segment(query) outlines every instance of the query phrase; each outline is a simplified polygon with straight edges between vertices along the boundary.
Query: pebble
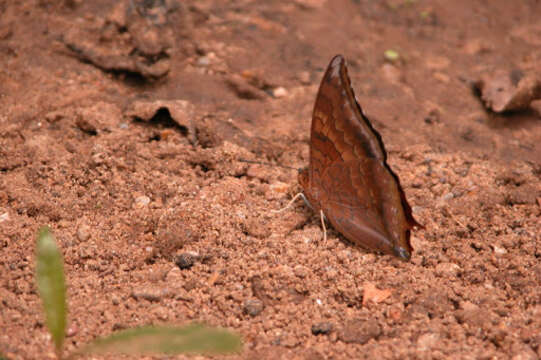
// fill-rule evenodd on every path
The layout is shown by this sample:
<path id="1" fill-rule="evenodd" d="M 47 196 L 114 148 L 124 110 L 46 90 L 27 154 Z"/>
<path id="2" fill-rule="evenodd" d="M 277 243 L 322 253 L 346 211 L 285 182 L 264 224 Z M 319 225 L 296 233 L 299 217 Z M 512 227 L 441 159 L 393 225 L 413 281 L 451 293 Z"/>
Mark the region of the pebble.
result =
<path id="1" fill-rule="evenodd" d="M 318 322 L 320 323 L 313 324 L 311 328 L 311 331 L 313 335 L 325 335 L 330 333 L 333 329 L 333 324 L 329 322 Z"/>
<path id="2" fill-rule="evenodd" d="M 288 95 L 288 91 L 283 87 L 278 87 L 274 89 L 273 89 L 272 93 L 274 98 L 280 98 L 284 97 Z"/>
<path id="3" fill-rule="evenodd" d="M 243 311 L 247 314 L 253 317 L 257 316 L 258 315 L 263 311 L 264 307 L 264 305 L 262 301 L 258 299 L 249 299 L 244 302 L 243 309 Z"/>
<path id="4" fill-rule="evenodd" d="M 159 287 L 144 286 L 132 290 L 131 296 L 136 300 L 143 299 L 154 302 L 160 301 L 163 297 L 167 295 L 168 291 L 166 289 Z"/>
<path id="5" fill-rule="evenodd" d="M 119 305 L 121 300 L 120 296 L 117 294 L 112 294 L 111 297 L 111 301 L 113 305 Z"/>
<path id="6" fill-rule="evenodd" d="M 495 254 L 498 255 L 503 255 L 507 253 L 507 250 L 505 248 L 497 246 L 498 245 L 493 245 L 493 249 Z"/>
<path id="7" fill-rule="evenodd" d="M 169 271 L 167 273 L 165 279 L 167 283 L 173 285 L 177 284 L 181 284 L 183 280 L 179 267 L 174 267 Z"/>
<path id="8" fill-rule="evenodd" d="M 10 213 L 6 212 L 2 214 L 0 214 L 0 223 L 3 222 L 8 221 L 10 219 L 9 214 Z"/>
<path id="9" fill-rule="evenodd" d="M 144 196 L 140 196 L 135 199 L 135 207 L 137 208 L 141 208 L 149 204 L 150 203 L 150 199 L 148 196 L 142 195 Z"/>
<path id="10" fill-rule="evenodd" d="M 309 85 L 310 83 L 310 73 L 307 71 L 303 71 L 298 74 L 298 78 L 301 83 L 301 84 L 305 85 Z"/>
<path id="11" fill-rule="evenodd" d="M 296 265 L 293 271 L 296 276 L 302 279 L 306 278 L 308 275 L 309 271 L 305 266 L 301 265 Z"/>
<path id="12" fill-rule="evenodd" d="M 78 327 L 76 325 L 72 325 L 67 329 L 66 333 L 66 337 L 71 337 L 75 336 L 78 332 Z"/>
<path id="13" fill-rule="evenodd" d="M 157 317 L 159 320 L 164 321 L 168 320 L 169 317 L 167 308 L 163 306 L 158 306 L 152 309 L 152 311 L 153 315 Z"/>
<path id="14" fill-rule="evenodd" d="M 403 77 L 401 72 L 397 67 L 393 65 L 388 63 L 384 63 L 381 67 L 381 71 L 382 71 L 384 77 L 390 82 L 395 84 L 401 82 Z"/>
<path id="15" fill-rule="evenodd" d="M 90 237 L 90 231 L 91 229 L 89 225 L 85 223 L 83 223 L 78 226 L 76 234 L 77 238 L 82 242 L 83 242 L 87 241 Z"/>
<path id="16" fill-rule="evenodd" d="M 370 339 L 374 339 L 380 336 L 382 332 L 381 326 L 379 324 L 375 319 L 356 319 L 347 321 L 345 325 L 339 333 L 338 338 L 342 341 L 346 343 L 354 343 L 363 344 L 367 343 Z"/>
<path id="17" fill-rule="evenodd" d="M 201 56 L 197 61 L 197 65 L 200 66 L 208 66 L 210 64 L 210 60 L 209 57 L 205 56 Z"/>
<path id="18" fill-rule="evenodd" d="M 440 263 L 436 265 L 435 271 L 437 275 L 442 276 L 447 276 L 456 277 L 460 271 L 461 270 L 460 266 L 454 263 L 446 262 L 442 263 Z"/>
<path id="19" fill-rule="evenodd" d="M 435 346 L 436 346 L 440 339 L 439 340 L 439 335 L 435 333 L 427 333 L 420 336 L 417 341 L 417 349 L 421 351 L 424 351 L 429 350 Z"/>
<path id="20" fill-rule="evenodd" d="M 194 264 L 196 260 L 196 257 L 191 253 L 183 253 L 179 255 L 178 255 L 175 261 L 175 264 L 182 270 L 191 268 Z"/>

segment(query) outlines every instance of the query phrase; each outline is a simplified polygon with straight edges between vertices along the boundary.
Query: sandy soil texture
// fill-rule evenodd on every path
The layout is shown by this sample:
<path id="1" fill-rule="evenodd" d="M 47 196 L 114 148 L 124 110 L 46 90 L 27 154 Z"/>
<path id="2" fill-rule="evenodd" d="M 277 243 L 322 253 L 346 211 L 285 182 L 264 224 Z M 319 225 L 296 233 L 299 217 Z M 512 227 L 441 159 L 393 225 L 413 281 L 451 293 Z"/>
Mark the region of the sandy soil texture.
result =
<path id="1" fill-rule="evenodd" d="M 244 351 L 231 359 L 538 359 L 541 355 L 541 101 L 529 98 L 541 73 L 541 1 L 355 0 L 233 1 L 201 0 L 173 1 L 0 0 L 0 352 L 9 359 L 54 359 L 54 351 L 45 327 L 34 279 L 35 237 L 40 226 L 49 224 L 65 257 L 70 313 L 66 351 L 119 329 L 148 324 L 182 324 L 198 321 L 232 329 L 243 337 Z M 331 228 L 325 242 L 318 218 L 301 201 L 278 215 L 270 210 L 282 208 L 300 189 L 295 170 L 240 162 L 247 159 L 300 168 L 307 165 L 311 113 L 320 79 L 333 54 L 344 54 L 358 101 L 384 139 L 392 169 L 398 174 L 416 219 L 426 227 L 412 233 L 413 256 L 409 263 L 354 247 Z M 520 94 L 520 110 L 504 113 L 488 112 L 475 84 L 482 80 L 496 97 L 499 83 L 522 87 L 521 79 L 533 79 Z"/>

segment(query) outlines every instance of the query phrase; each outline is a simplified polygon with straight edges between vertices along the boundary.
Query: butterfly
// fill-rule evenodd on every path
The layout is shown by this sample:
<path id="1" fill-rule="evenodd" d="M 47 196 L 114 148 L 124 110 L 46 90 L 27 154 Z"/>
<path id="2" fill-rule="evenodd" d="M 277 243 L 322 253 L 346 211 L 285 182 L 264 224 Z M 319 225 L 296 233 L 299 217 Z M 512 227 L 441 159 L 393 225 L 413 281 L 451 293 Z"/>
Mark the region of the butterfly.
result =
<path id="1" fill-rule="evenodd" d="M 321 82 L 314 106 L 311 128 L 309 166 L 299 171 L 298 179 L 306 199 L 314 210 L 326 218 L 334 228 L 353 243 L 377 252 L 394 255 L 406 261 L 410 259 L 413 250 L 410 241 L 410 231 L 415 226 L 423 227 L 414 219 L 398 177 L 387 164 L 387 156 L 381 136 L 373 127 L 356 100 L 347 71 L 345 60 L 340 54 L 331 60 Z"/>

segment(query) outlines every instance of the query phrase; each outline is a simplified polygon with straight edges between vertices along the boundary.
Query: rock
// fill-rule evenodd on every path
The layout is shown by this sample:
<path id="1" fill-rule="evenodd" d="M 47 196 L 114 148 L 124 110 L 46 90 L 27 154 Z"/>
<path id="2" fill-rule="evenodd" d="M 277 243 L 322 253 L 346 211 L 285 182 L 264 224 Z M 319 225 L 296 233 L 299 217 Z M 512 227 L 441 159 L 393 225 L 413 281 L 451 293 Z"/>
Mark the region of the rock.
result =
<path id="1" fill-rule="evenodd" d="M 0 214 L 0 223 L 10 220 L 9 213 L 7 212 L 3 212 L 5 213 Z"/>
<path id="2" fill-rule="evenodd" d="M 135 208 L 142 208 L 146 206 L 150 203 L 150 199 L 148 196 L 142 195 L 144 196 L 140 196 L 135 199 Z"/>
<path id="3" fill-rule="evenodd" d="M 372 339 L 377 339 L 381 335 L 382 331 L 381 327 L 378 322 L 374 319 L 356 319 L 347 321 L 344 327 L 339 331 L 338 338 L 342 341 L 346 343 L 356 343 L 361 345 L 366 343 Z"/>
<path id="4" fill-rule="evenodd" d="M 313 335 L 325 335 L 330 333 L 333 329 L 333 324 L 329 322 L 318 322 L 320 323 L 313 324 L 311 328 L 311 331 Z"/>
<path id="5" fill-rule="evenodd" d="M 145 3 L 140 6 L 133 5 L 132 2 L 120 1 L 111 10 L 106 20 L 98 20 L 94 17 L 86 17 L 79 22 L 62 36 L 61 40 L 74 56 L 99 68 L 108 71 L 118 71 L 130 73 L 136 73 L 148 79 L 156 79 L 164 76 L 169 72 L 171 64 L 170 55 L 175 45 L 175 34 L 191 26 L 187 24 L 181 27 L 173 26 L 173 19 L 180 16 L 189 21 L 183 7 L 176 0 Z"/>
<path id="6" fill-rule="evenodd" d="M 310 80 L 310 73 L 307 71 L 301 71 L 298 75 L 297 77 L 302 85 L 309 85 L 311 81 Z"/>
<path id="7" fill-rule="evenodd" d="M 506 202 L 510 205 L 518 205 L 525 204 L 534 205 L 536 202 L 536 197 L 539 191 L 535 187 L 529 184 L 525 184 L 512 189 L 507 192 L 506 197 Z"/>
<path id="8" fill-rule="evenodd" d="M 173 267 L 172 269 L 168 271 L 166 275 L 165 280 L 168 284 L 174 285 L 178 285 L 182 283 L 183 279 L 179 267 Z"/>
<path id="9" fill-rule="evenodd" d="M 460 266 L 456 264 L 447 262 L 443 262 L 445 263 L 440 263 L 436 265 L 435 272 L 437 275 L 442 276 L 456 277 L 461 270 Z"/>
<path id="10" fill-rule="evenodd" d="M 121 299 L 119 295 L 113 293 L 111 296 L 111 301 L 113 305 L 119 305 L 121 301 Z"/>
<path id="11" fill-rule="evenodd" d="M 498 70 L 491 74 L 486 74 L 473 84 L 480 93 L 481 98 L 486 108 L 498 113 L 509 111 L 514 111 L 527 109 L 532 101 L 541 98 L 541 81 L 536 74 L 524 74 L 520 69 L 515 69 L 510 71 Z"/>
<path id="12" fill-rule="evenodd" d="M 135 300 L 144 299 L 153 302 L 160 301 L 164 297 L 168 295 L 169 293 L 168 289 L 160 287 L 150 286 L 144 286 L 133 289 L 131 295 Z"/>
<path id="13" fill-rule="evenodd" d="M 249 299 L 244 302 L 243 309 L 243 311 L 247 314 L 253 317 L 257 316 L 258 315 L 263 311 L 264 307 L 264 305 L 262 301 L 258 299 Z"/>
<path id="14" fill-rule="evenodd" d="M 78 334 L 78 329 L 77 325 L 73 324 L 69 326 L 66 332 L 66 337 L 72 337 Z"/>
<path id="15" fill-rule="evenodd" d="M 267 97 L 266 93 L 255 86 L 251 85 L 245 78 L 236 74 L 226 76 L 225 81 L 232 91 L 233 90 L 238 97 L 242 99 L 253 100 L 261 100 Z"/>
<path id="16" fill-rule="evenodd" d="M 470 302 L 464 302 L 460 304 L 460 309 L 455 311 L 455 317 L 458 322 L 462 324 L 468 324 L 469 326 L 482 327 L 489 324 L 493 317 L 493 313 L 486 309 L 478 306 Z"/>
<path id="17" fill-rule="evenodd" d="M 309 273 L 309 269 L 308 268 L 304 266 L 299 264 L 294 267 L 293 271 L 296 276 L 302 279 L 306 278 L 307 277 Z"/>
<path id="18" fill-rule="evenodd" d="M 246 233 L 254 237 L 261 239 L 269 237 L 271 232 L 268 226 L 261 221 L 263 221 L 260 217 L 250 216 L 243 222 Z"/>
<path id="19" fill-rule="evenodd" d="M 426 65 L 429 70 L 443 70 L 447 68 L 450 64 L 451 62 L 449 58 L 441 56 L 430 56 L 432 57 L 428 57 L 425 61 Z"/>
<path id="20" fill-rule="evenodd" d="M 175 264 L 182 270 L 191 268 L 197 260 L 193 253 L 183 253 L 179 255 L 178 255 L 175 261 Z"/>
<path id="21" fill-rule="evenodd" d="M 83 116 L 79 114 L 76 119 L 75 122 L 76 126 L 82 131 L 90 135 L 97 135 L 97 128 L 96 123 L 89 118 L 83 117 Z"/>
<path id="22" fill-rule="evenodd" d="M 375 285 L 371 283 L 365 283 L 363 287 L 363 294 L 362 305 L 365 306 L 370 302 L 377 303 L 381 302 L 391 296 L 392 292 L 390 289 L 386 289 L 382 290 L 377 289 Z"/>
<path id="23" fill-rule="evenodd" d="M 388 63 L 384 63 L 381 67 L 381 72 L 382 70 L 383 75 L 390 83 L 397 84 L 403 81 L 403 76 L 401 70 L 397 67 L 392 64 Z"/>
<path id="24" fill-rule="evenodd" d="M 436 333 L 426 333 L 422 335 L 417 339 L 417 349 L 421 351 L 426 351 L 431 349 L 438 344 L 439 340 L 439 335 Z"/>
<path id="25" fill-rule="evenodd" d="M 494 253 L 494 254 L 499 256 L 504 255 L 507 253 L 507 250 L 504 248 L 494 244 L 492 245 Z"/>
<path id="26" fill-rule="evenodd" d="M 289 94 L 287 90 L 283 87 L 278 87 L 274 89 L 273 89 L 272 93 L 273 97 L 278 98 L 286 97 Z"/>
<path id="27" fill-rule="evenodd" d="M 83 223 L 78 226 L 76 234 L 77 238 L 82 242 L 83 242 L 87 241 L 90 237 L 91 235 L 90 233 L 91 229 L 89 225 L 85 223 Z"/>

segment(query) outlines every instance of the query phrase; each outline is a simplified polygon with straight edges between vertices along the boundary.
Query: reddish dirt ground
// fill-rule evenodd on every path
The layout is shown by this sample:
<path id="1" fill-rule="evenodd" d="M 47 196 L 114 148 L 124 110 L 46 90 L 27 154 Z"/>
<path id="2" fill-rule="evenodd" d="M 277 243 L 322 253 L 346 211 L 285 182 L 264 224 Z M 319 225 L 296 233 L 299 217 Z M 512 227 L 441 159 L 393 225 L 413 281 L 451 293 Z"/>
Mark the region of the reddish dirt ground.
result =
<path id="1" fill-rule="evenodd" d="M 235 359 L 444 359 L 538 359 L 541 355 L 541 238 L 541 104 L 534 101 L 529 109 L 502 116 L 486 111 L 471 85 L 494 70 L 541 74 L 541 3 L 537 1 L 312 0 L 280 1 L 151 1 L 152 9 L 127 16 L 131 1 L 112 6 L 109 1 L 0 1 L 0 352 L 10 359 L 55 358 L 34 283 L 35 237 L 40 226 L 50 225 L 65 256 L 70 311 L 67 353 L 95 338 L 119 329 L 148 324 L 184 324 L 195 320 L 231 329 L 243 336 L 244 350 Z M 242 157 L 300 168 L 307 165 L 311 112 L 319 82 L 329 59 L 338 52 L 346 56 L 353 87 L 364 110 L 384 139 L 392 168 L 399 176 L 416 218 L 426 229 L 412 232 L 413 257 L 409 263 L 354 247 L 331 228 L 325 242 L 318 218 L 301 202 L 281 214 L 272 214 L 300 190 L 296 171 L 239 162 Z M 397 51 L 399 59 L 385 59 L 385 50 Z"/>

